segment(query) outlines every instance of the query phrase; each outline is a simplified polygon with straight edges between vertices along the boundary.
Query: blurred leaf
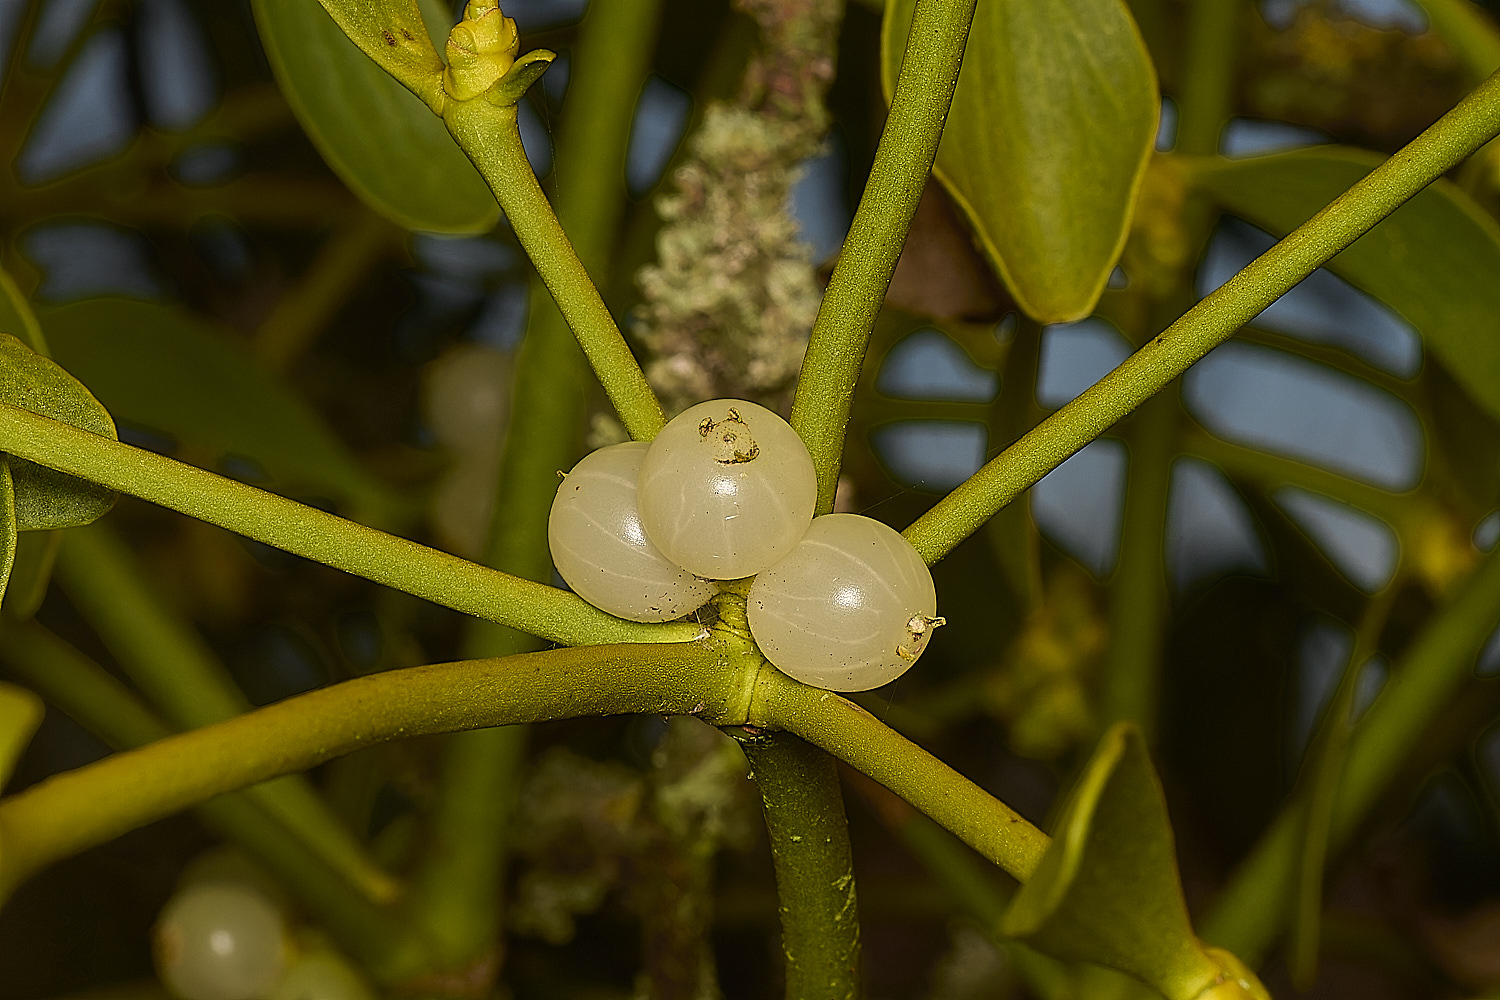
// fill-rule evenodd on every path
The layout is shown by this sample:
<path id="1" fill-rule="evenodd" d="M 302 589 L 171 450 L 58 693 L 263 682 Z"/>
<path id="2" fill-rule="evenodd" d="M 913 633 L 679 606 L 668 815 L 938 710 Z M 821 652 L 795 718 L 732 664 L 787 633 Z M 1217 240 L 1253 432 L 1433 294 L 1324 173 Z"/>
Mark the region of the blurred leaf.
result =
<path id="1" fill-rule="evenodd" d="M 449 135 L 441 119 L 359 50 L 320 7 L 308 0 L 252 0 L 261 38 L 278 82 L 300 123 L 332 169 L 369 206 L 405 228 L 442 233 L 480 233 L 492 228 L 500 212 L 488 187 Z"/>
<path id="2" fill-rule="evenodd" d="M 83 385 L 55 363 L 31 350 L 15 337 L 0 332 L 0 400 L 116 441 L 115 424 L 106 410 Z M 20 531 L 66 527 L 89 523 L 108 511 L 115 499 L 112 491 L 15 457 L 9 458 L 9 470 L 13 481 L 16 525 Z"/>
<path id="3" fill-rule="evenodd" d="M 237 457 L 257 463 L 278 487 L 316 492 L 340 501 L 351 502 L 367 516 L 384 517 L 391 504 L 382 486 L 360 466 L 313 410 L 278 378 L 261 368 L 241 344 L 180 308 L 131 300 L 90 299 L 46 311 L 41 318 L 58 360 L 96 392 L 124 422 L 169 434 L 182 443 L 208 452 L 215 458 Z"/>
<path id="4" fill-rule="evenodd" d="M 1476 85 L 1500 67 L 1500 31 L 1493 20 L 1485 15 L 1482 8 L 1471 0 L 1416 0 L 1417 5 L 1426 13 L 1430 30 L 1435 31 L 1448 43 L 1463 66 L 1471 85 Z"/>
<path id="5" fill-rule="evenodd" d="M 46 342 L 35 316 L 25 298 L 7 273 L 0 271 L 0 332 L 14 336 L 33 351 L 45 357 L 49 356 Z"/>
<path id="6" fill-rule="evenodd" d="M 1005 3 L 981 3 L 976 10 L 961 73 L 934 170 L 966 214 L 984 248 L 1023 311 L 1048 324 L 1089 316 L 1123 247 L 1133 204 L 1157 131 L 1159 96 L 1150 58 L 1128 10 L 1120 0 L 1078 0 L 1065 4 L 1039 0 L 1011 0 Z M 892 0 L 887 5 L 882 34 L 884 80 L 889 97 L 899 70 L 916 0 Z"/>
<path id="7" fill-rule="evenodd" d="M 19 759 L 41 722 L 45 710 L 42 700 L 30 691 L 11 684 L 0 682 L 0 788 L 8 781 Z"/>
<path id="8" fill-rule="evenodd" d="M 54 530 L 20 532 L 17 540 L 16 551 L 9 584 L 3 591 L 4 597 L 0 607 L 7 619 L 26 620 L 33 617 L 45 598 L 62 537 L 62 530 Z"/>
<path id="9" fill-rule="evenodd" d="M 1123 971 L 1160 990 L 1168 1000 L 1268 997 L 1263 986 L 1230 955 L 1205 947 L 1193 934 L 1177 870 L 1173 837 L 1162 790 L 1139 731 L 1129 723 L 1118 723 L 1107 732 L 1071 794 L 1053 832 L 1053 840 L 1034 875 L 1018 891 L 1001 922 L 1001 934 L 1021 939 L 1043 953 L 1069 961 L 1093 962 Z"/>
<path id="10" fill-rule="evenodd" d="M 1327 267 L 1396 310 L 1420 332 L 1431 351 L 1490 414 L 1500 416 L 1500 340 L 1494 336 L 1494 318 L 1500 310 L 1500 227 L 1455 185 L 1439 179 L 1329 262 Z M 1194 183 L 1227 210 L 1281 237 L 1288 234 L 1384 161 L 1379 154 L 1355 149 L 1323 146 L 1237 160 L 1210 159 L 1193 171 Z"/>
<path id="11" fill-rule="evenodd" d="M 408 88 L 430 106 L 441 107 L 442 75 L 445 65 L 437 50 L 416 0 L 320 0 L 324 9 L 347 37 L 385 72 Z M 298 6 L 311 7 L 303 0 L 298 0 Z"/>

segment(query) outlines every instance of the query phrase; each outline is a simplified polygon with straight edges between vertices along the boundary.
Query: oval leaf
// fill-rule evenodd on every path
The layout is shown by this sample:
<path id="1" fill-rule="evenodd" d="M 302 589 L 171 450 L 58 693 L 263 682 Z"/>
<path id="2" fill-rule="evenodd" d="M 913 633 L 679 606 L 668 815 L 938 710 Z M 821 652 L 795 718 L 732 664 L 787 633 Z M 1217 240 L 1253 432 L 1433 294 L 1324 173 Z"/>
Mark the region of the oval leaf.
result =
<path id="1" fill-rule="evenodd" d="M 240 342 L 181 309 L 133 300 L 94 299 L 77 302 L 43 313 L 42 321 L 56 358 L 100 397 L 123 422 L 164 433 L 217 459 L 232 457 L 253 460 L 278 487 L 313 492 L 352 504 L 368 519 L 384 520 L 393 506 L 383 487 L 360 466 L 314 411 L 278 378 L 261 368 Z"/>
<path id="2" fill-rule="evenodd" d="M 256 22 L 276 79 L 306 133 L 344 183 L 370 207 L 405 228 L 442 233 L 481 233 L 493 228 L 500 211 L 488 187 L 449 135 L 443 123 L 426 105 L 362 53 L 323 9 L 311 0 L 252 0 Z"/>
<path id="3" fill-rule="evenodd" d="M 117 440 L 115 425 L 108 412 L 85 387 L 55 363 L 31 350 L 15 337 L 0 332 L 0 401 L 61 421 L 87 431 Z M 9 462 L 15 496 L 15 521 L 21 531 L 85 525 L 109 510 L 115 500 L 113 491 L 12 456 Z"/>
<path id="4" fill-rule="evenodd" d="M 1213 997 L 1266 998 L 1268 994 L 1243 967 L 1209 951 L 1193 934 L 1177 869 L 1174 841 L 1163 793 L 1138 729 L 1122 722 L 1107 732 L 1058 818 L 1052 842 L 1032 878 L 1019 889 L 1001 922 L 1001 934 L 1021 939 L 1041 952 L 1066 960 L 1098 963 L 1123 971 L 1160 990 L 1168 1000 Z"/>
<path id="5" fill-rule="evenodd" d="M 1387 304 L 1414 326 L 1434 354 L 1487 412 L 1500 418 L 1500 339 L 1495 338 L 1495 319 L 1500 310 L 1500 227 L 1452 183 L 1439 179 L 1329 262 L 1328 268 Z M 1194 184 L 1227 210 L 1281 237 L 1302 224 L 1384 160 L 1379 154 L 1355 149 L 1321 146 L 1244 159 L 1207 161 L 1193 172 Z"/>
<path id="6" fill-rule="evenodd" d="M 445 66 L 433 43 L 416 0 L 320 0 L 322 6 L 346 36 L 384 71 L 408 88 L 436 112 L 440 112 L 443 98 L 441 77 Z"/>
<path id="7" fill-rule="evenodd" d="M 978 4 L 934 171 L 964 211 L 988 255 L 1023 311 L 1048 324 L 1089 316 L 1124 245 L 1134 200 L 1155 140 L 1160 98 L 1149 54 L 1122 0 L 1008 0 Z M 916 0 L 888 1 L 883 28 L 883 65 L 888 95 L 893 90 Z"/>

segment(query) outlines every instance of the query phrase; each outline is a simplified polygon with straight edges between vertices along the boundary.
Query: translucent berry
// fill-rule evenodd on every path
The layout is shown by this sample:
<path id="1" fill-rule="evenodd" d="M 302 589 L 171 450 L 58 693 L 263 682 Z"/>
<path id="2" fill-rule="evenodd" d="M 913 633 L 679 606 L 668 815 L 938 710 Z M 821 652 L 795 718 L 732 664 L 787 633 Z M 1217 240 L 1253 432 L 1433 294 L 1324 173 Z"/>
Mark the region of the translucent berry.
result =
<path id="1" fill-rule="evenodd" d="M 862 691 L 885 685 L 907 670 L 923 652 L 933 629 L 945 622 L 935 617 L 936 597 L 930 573 L 918 553 L 899 533 L 877 521 L 854 514 L 831 514 L 816 519 L 790 554 L 758 575 L 748 592 L 747 607 L 751 634 L 769 661 L 789 676 L 808 684 L 835 691 Z"/>
<path id="2" fill-rule="evenodd" d="M 669 561 L 655 546 L 642 527 L 637 505 L 637 478 L 650 444 L 631 442 L 598 449 L 582 459 L 560 485 L 549 516 L 548 537 L 553 561 L 560 575 L 576 593 L 591 604 L 620 617 L 639 622 L 659 622 L 677 619 L 703 605 L 713 595 L 713 586 Z"/>
<path id="3" fill-rule="evenodd" d="M 756 404 L 738 400 L 715 400 L 693 406 L 669 422 L 653 441 L 640 471 L 639 492 L 642 522 L 649 537 L 669 560 L 697 575 L 710 579 L 734 579 L 754 575 L 789 553 L 810 524 L 817 497 L 816 473 L 807 449 L 795 431 L 775 413 Z"/>
<path id="4" fill-rule="evenodd" d="M 300 957 L 293 961 L 286 973 L 267 1000 L 374 1000 L 374 993 L 355 971 L 338 955 L 327 951 L 318 951 Z"/>
<path id="5" fill-rule="evenodd" d="M 211 881 L 188 885 L 169 901 L 161 913 L 155 928 L 157 970 L 164 984 L 181 1000 L 260 1000 L 275 987 L 285 968 L 285 926 L 279 910 L 266 896 L 245 884 Z"/>

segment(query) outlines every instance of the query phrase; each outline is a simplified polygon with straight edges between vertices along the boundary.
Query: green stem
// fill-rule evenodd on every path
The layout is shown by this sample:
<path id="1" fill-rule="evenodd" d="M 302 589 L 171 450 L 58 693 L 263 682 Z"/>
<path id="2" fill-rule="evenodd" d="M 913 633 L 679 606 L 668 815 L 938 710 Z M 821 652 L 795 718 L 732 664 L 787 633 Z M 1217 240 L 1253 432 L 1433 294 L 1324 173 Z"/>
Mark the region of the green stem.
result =
<path id="1" fill-rule="evenodd" d="M 1176 151 L 1186 155 L 1212 155 L 1218 152 L 1220 132 L 1232 114 L 1238 45 L 1244 0 L 1192 0 L 1188 5 L 1178 112 Z"/>
<path id="2" fill-rule="evenodd" d="M 203 727 L 243 713 L 251 707 L 207 645 L 153 592 L 127 548 L 105 524 L 68 531 L 58 563 L 58 572 L 69 598 L 100 635 L 125 672 L 175 727 L 184 729 Z M 400 885 L 371 859 L 357 838 L 338 820 L 310 784 L 298 775 L 262 785 L 257 793 L 268 810 L 310 849 L 372 900 L 384 902 L 396 898 Z"/>
<path id="3" fill-rule="evenodd" d="M 646 625 L 621 621 L 591 606 L 571 593 L 513 577 L 140 449 L 109 440 L 16 407 L 0 404 L 0 450 L 184 513 L 267 544 L 481 618 L 506 624 L 560 644 L 587 644 L 611 642 L 680 642 L 693 638 L 701 630 L 694 624 Z"/>
<path id="4" fill-rule="evenodd" d="M 995 864 L 1023 882 L 1034 871 L 1050 839 L 1013 810 L 927 752 L 892 731 L 865 710 L 835 693 L 800 685 L 769 667 L 759 673 L 748 719 L 753 725 L 792 732 L 865 773 L 941 824 Z"/>
<path id="5" fill-rule="evenodd" d="M 1185 371 L 1279 297 L 1500 131 L 1500 76 L 1493 76 L 1433 125 L 1311 219 L 1250 264 L 1088 390 L 1047 419 L 932 508 L 905 531 L 908 538 L 930 564 L 937 561 L 1004 506 Z"/>
<path id="6" fill-rule="evenodd" d="M 263 784 L 199 803 L 195 810 L 210 827 L 240 846 L 279 879 L 339 943 L 380 975 L 403 975 L 421 956 L 418 944 L 401 933 L 392 918 L 355 889 L 272 817 L 257 793 Z M 0 658 L 11 672 L 84 727 L 119 751 L 169 738 L 171 730 L 118 681 L 71 646 L 37 624 L 6 624 L 0 631 Z"/>
<path id="7" fill-rule="evenodd" d="M 1365 713 L 1352 735 L 1343 777 L 1329 826 L 1328 849 L 1335 852 L 1350 838 L 1405 761 L 1472 672 L 1474 659 L 1500 616 L 1500 554 L 1490 554 L 1447 606 L 1429 620 L 1395 668 L 1383 691 Z M 1300 809 L 1292 802 L 1280 815 L 1233 877 L 1202 926 L 1203 937 L 1234 952 L 1252 966 L 1260 960 L 1277 937 L 1290 910 L 1300 847 Z"/>
<path id="8" fill-rule="evenodd" d="M 780 903 L 788 1000 L 852 1000 L 859 995 L 860 930 L 852 856 L 839 778 L 833 758 L 788 733 L 748 738 L 732 732 L 740 741 L 761 793 Z"/>
<path id="9" fill-rule="evenodd" d="M 522 726 L 457 733 L 447 738 L 436 800 L 427 822 L 429 842 L 413 881 L 410 911 L 435 944 L 440 969 L 457 969 L 484 959 L 498 941 L 506 840 L 527 734 Z M 580 26 L 555 152 L 558 223 L 571 234 L 579 265 L 607 284 L 627 197 L 623 182 L 631 123 L 638 95 L 648 72 L 660 10 L 659 0 L 594 5 Z M 585 360 L 563 314 L 540 281 L 532 287 L 530 322 L 518 356 L 507 442 L 499 475 L 485 561 L 489 566 L 528 579 L 546 582 L 552 571 L 546 524 L 560 469 L 570 468 L 579 456 L 588 389 Z M 473 621 L 463 651 L 469 657 L 506 656 L 536 649 L 536 639 L 505 626 Z"/>
<path id="10" fill-rule="evenodd" d="M 1129 459 L 1118 566 L 1109 583 L 1109 643 L 1101 670 L 1100 730 L 1125 719 L 1136 723 L 1149 743 L 1154 729 L 1158 694 L 1163 621 L 1168 599 L 1164 560 L 1168 492 L 1174 448 L 1176 400 L 1163 396 L 1148 400 L 1137 415 L 1128 434 Z"/>
<path id="11" fill-rule="evenodd" d="M 1035 396 L 1043 331 L 1041 324 L 1022 313 L 1016 313 L 1016 325 L 1001 375 L 1000 394 L 990 408 L 992 416 L 992 441 L 1013 442 L 1036 422 L 1041 413 Z M 1025 503 L 1009 507 L 988 523 L 986 533 L 990 546 L 1006 577 L 1012 593 L 1026 614 L 1035 608 L 1042 599 L 1039 535 Z"/>
<path id="12" fill-rule="evenodd" d="M 899 76 L 868 181 L 836 264 L 809 341 L 792 410 L 791 423 L 808 445 L 818 476 L 820 513 L 832 510 L 852 400 L 872 330 L 937 151 L 957 80 L 976 0 L 917 0 Z"/>
<path id="13" fill-rule="evenodd" d="M 283 297 L 257 331 L 252 344 L 255 353 L 273 371 L 283 371 L 296 361 L 335 315 L 373 264 L 397 247 L 402 231 L 378 214 L 361 205 L 354 209 L 353 218 L 340 224 L 321 246 L 297 285 Z"/>
<path id="14" fill-rule="evenodd" d="M 665 422 L 661 408 L 613 318 L 558 221 L 529 164 L 521 143 L 515 106 L 494 106 L 483 99 L 449 103 L 443 115 L 449 130 L 489 184 L 519 240 L 578 341 L 627 430 L 638 440 L 650 440 Z"/>
<path id="15" fill-rule="evenodd" d="M 525 654 L 494 660 L 465 661 L 390 671 L 352 680 L 297 696 L 211 726 L 174 736 L 56 776 L 0 802 L 0 899 L 37 868 L 223 793 L 314 766 L 332 758 L 391 739 L 578 716 L 625 714 L 698 714 L 713 720 L 730 713 L 743 686 L 724 671 L 718 647 L 696 644 L 602 646 Z"/>

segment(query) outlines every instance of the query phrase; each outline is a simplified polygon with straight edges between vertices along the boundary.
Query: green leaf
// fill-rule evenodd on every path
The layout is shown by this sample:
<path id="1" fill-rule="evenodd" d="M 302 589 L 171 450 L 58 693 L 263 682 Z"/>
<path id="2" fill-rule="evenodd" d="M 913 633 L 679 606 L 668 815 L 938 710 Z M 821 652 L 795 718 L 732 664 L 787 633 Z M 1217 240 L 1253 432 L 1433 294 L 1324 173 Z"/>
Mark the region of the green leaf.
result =
<path id="1" fill-rule="evenodd" d="M 8 781 L 22 753 L 40 724 L 45 711 L 43 702 L 32 691 L 0 681 L 0 788 Z"/>
<path id="2" fill-rule="evenodd" d="M 1159 110 L 1159 94 L 1149 54 L 1122 0 L 1008 0 L 977 5 L 960 76 L 934 170 L 964 211 L 991 260 L 1024 312 L 1048 324 L 1085 318 L 1091 312 L 1124 245 L 1135 197 L 1153 148 Z M 897 76 L 916 0 L 889 0 L 882 31 L 884 77 L 888 96 Z"/>
<path id="3" fill-rule="evenodd" d="M 346 36 L 384 71 L 422 99 L 434 113 L 440 113 L 442 105 L 442 75 L 445 65 L 433 43 L 423 12 L 414 0 L 319 0 L 324 9 Z M 306 0 L 293 0 L 300 6 L 307 7 Z"/>
<path id="4" fill-rule="evenodd" d="M 15 337 L 0 332 L 0 400 L 116 441 L 115 424 L 106 410 L 83 385 L 55 363 L 33 351 Z M 110 509 L 114 500 L 114 492 L 21 459 L 10 458 L 9 467 L 14 486 L 15 520 L 20 531 L 66 527 L 90 523 Z"/>
<path id="5" fill-rule="evenodd" d="M 253 460 L 279 488 L 317 493 L 352 505 L 366 517 L 382 521 L 391 511 L 392 502 L 384 488 L 365 471 L 312 409 L 277 377 L 264 370 L 236 339 L 179 308 L 131 300 L 87 299 L 45 312 L 41 317 L 57 359 L 95 392 L 123 422 L 170 435 L 181 443 L 208 454 L 211 460 L 233 457 Z"/>
<path id="6" fill-rule="evenodd" d="M 1177 870 L 1174 844 L 1165 799 L 1140 733 L 1129 723 L 1118 723 L 1106 733 L 1059 817 L 1052 842 L 1032 878 L 1021 887 L 1001 921 L 1001 934 L 1022 940 L 1042 953 L 1069 961 L 1092 962 L 1120 970 L 1158 989 L 1169 1000 L 1269 998 L 1264 988 L 1233 956 L 1204 946 L 1193 934 Z"/>
<path id="7" fill-rule="evenodd" d="M 1431 351 L 1486 411 L 1500 417 L 1500 338 L 1495 338 L 1495 318 L 1500 312 L 1500 227 L 1452 183 L 1439 179 L 1329 262 L 1329 268 L 1397 311 L 1419 331 Z M 1237 160 L 1208 159 L 1191 171 L 1195 185 L 1227 210 L 1281 237 L 1295 229 L 1383 161 L 1381 155 L 1357 149 L 1323 146 Z"/>
<path id="8" fill-rule="evenodd" d="M 441 119 L 357 48 L 324 10 L 311 0 L 252 0 L 260 36 L 278 82 L 304 130 L 342 181 L 370 207 L 405 228 L 442 233 L 478 233 L 490 230 L 499 217 L 499 208 L 484 181 L 449 135 Z M 368 8 L 369 4 L 346 3 L 341 7 Z M 416 33 L 411 24 L 402 29 Z"/>

